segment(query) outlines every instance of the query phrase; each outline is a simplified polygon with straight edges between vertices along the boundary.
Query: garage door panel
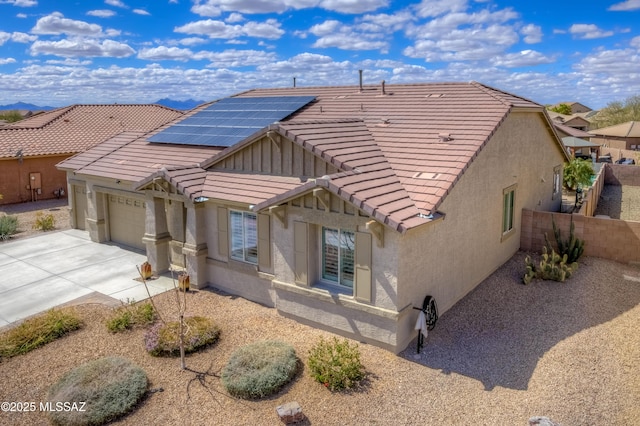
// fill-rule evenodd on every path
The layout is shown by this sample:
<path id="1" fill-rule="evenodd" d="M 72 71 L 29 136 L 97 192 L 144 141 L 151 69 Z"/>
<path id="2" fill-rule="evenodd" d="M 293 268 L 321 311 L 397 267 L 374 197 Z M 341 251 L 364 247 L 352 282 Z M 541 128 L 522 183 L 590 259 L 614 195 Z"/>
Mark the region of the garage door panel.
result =
<path id="1" fill-rule="evenodd" d="M 144 250 L 146 245 L 142 242 L 145 231 L 146 204 L 143 200 L 135 198 L 116 195 L 109 195 L 109 228 L 111 241 L 139 249 Z"/>

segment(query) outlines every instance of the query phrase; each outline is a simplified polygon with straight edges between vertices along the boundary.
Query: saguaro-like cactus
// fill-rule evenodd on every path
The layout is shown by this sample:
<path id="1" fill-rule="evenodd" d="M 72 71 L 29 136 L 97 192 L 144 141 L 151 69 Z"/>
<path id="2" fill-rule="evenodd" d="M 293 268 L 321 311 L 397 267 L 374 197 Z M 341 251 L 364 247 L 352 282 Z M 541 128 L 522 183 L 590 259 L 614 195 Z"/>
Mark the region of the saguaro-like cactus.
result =
<path id="1" fill-rule="evenodd" d="M 585 242 L 574 235 L 575 226 L 573 222 L 573 217 L 571 217 L 570 226 L 569 237 L 567 240 L 563 240 L 561 231 L 557 226 L 552 215 L 552 224 L 554 235 L 558 249 L 558 253 L 562 256 L 567 255 L 567 262 L 570 264 L 575 262 L 580 258 L 584 251 Z M 552 252 L 553 248 L 545 232 L 545 238 L 547 249 Z"/>

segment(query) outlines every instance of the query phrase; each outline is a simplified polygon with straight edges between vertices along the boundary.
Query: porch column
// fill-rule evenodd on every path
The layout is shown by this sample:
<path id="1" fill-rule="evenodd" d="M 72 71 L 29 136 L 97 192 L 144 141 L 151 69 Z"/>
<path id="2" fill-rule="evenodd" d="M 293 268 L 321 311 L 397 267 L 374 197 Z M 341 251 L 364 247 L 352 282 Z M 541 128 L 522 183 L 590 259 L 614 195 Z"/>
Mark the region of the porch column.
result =
<path id="1" fill-rule="evenodd" d="M 196 288 L 202 288 L 207 285 L 206 260 L 208 252 L 206 241 L 205 218 L 205 203 L 195 203 L 190 201 L 185 203 L 187 210 L 185 241 L 183 252 L 185 256 L 186 266 L 186 270 L 190 277 L 190 284 Z"/>
<path id="2" fill-rule="evenodd" d="M 142 241 L 146 244 L 146 254 L 153 271 L 160 273 L 167 271 L 169 268 L 169 244 L 171 237 L 168 231 L 164 199 L 155 197 L 151 194 L 147 192 L 146 199 L 146 207 L 145 234 Z"/>
<path id="3" fill-rule="evenodd" d="M 85 219 L 87 231 L 88 231 L 91 241 L 98 242 L 104 242 L 109 240 L 109 238 L 106 227 L 106 219 L 105 221 L 107 207 L 108 195 L 104 193 L 95 191 L 92 185 L 87 185 L 86 191 L 87 197 L 87 215 Z"/>

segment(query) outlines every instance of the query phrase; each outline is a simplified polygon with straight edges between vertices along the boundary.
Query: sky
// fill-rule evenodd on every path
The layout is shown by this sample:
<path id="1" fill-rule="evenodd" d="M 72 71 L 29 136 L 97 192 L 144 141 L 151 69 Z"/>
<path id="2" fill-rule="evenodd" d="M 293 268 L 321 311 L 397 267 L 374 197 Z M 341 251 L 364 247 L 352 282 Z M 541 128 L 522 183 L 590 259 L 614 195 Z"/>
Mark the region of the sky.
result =
<path id="1" fill-rule="evenodd" d="M 80 103 L 149 103 L 161 99 L 210 101 L 254 88 L 292 86 L 295 77 L 296 86 L 358 85 L 359 70 L 363 70 L 363 84 L 475 81 L 545 104 L 577 101 L 596 110 L 640 93 L 640 0 L 522 1 L 484 0 L 146 0 L 0 0 L 0 106 L 20 101 L 45 106 L 63 106 Z"/>

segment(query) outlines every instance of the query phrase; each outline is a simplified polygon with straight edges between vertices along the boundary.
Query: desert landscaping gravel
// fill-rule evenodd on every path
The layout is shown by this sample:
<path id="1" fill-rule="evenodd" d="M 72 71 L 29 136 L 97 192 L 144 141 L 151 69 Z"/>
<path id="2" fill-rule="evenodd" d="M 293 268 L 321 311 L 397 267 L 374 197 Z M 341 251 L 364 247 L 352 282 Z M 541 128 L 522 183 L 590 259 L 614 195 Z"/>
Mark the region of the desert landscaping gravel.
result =
<path id="1" fill-rule="evenodd" d="M 48 388 L 68 371 L 86 361 L 109 355 L 125 356 L 146 370 L 152 391 L 134 412 L 113 424 L 124 425 L 279 425 L 275 407 L 296 400 L 306 416 L 305 425 L 527 425 L 530 416 L 546 416 L 563 425 L 640 425 L 640 267 L 594 258 L 583 258 L 575 275 L 565 283 L 535 281 L 526 287 L 521 283 L 525 253 L 519 252 L 449 311 L 443 313 L 420 354 L 416 353 L 415 340 L 399 356 L 361 342 L 362 361 L 367 370 L 367 378 L 359 389 L 335 394 L 312 380 L 304 367 L 293 382 L 275 396 L 257 401 L 238 400 L 227 396 L 217 376 L 236 348 L 262 339 L 279 339 L 293 345 L 304 366 L 312 345 L 321 337 L 334 336 L 279 315 L 277 310 L 208 289 L 188 293 L 188 314 L 210 316 L 223 330 L 218 344 L 186 358 L 188 368 L 213 375 L 201 376 L 179 369 L 179 359 L 151 357 L 144 349 L 142 329 L 111 335 L 103 323 L 112 308 L 97 303 L 75 306 L 86 324 L 84 328 L 33 352 L 0 362 L 0 401 L 45 402 Z M 0 412 L 0 425 L 47 425 L 45 412 Z M 175 296 L 171 291 L 153 299 L 165 316 L 174 311 Z"/>

